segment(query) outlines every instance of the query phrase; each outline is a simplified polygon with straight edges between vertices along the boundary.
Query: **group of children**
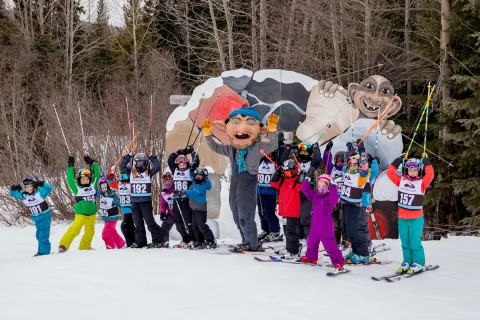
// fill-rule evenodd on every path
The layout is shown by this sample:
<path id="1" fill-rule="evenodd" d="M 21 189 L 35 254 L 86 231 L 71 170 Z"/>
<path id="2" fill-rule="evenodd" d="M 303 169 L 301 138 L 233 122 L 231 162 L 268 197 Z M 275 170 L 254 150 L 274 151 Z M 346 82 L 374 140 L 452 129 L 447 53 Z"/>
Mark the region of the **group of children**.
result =
<path id="1" fill-rule="evenodd" d="M 216 246 L 216 241 L 207 223 L 206 193 L 211 187 L 207 169 L 198 167 L 198 160 L 191 168 L 186 154 L 191 153 L 191 147 L 174 154 L 181 159 L 174 159 L 174 175 L 166 173 L 162 176 L 163 188 L 160 194 L 161 226 L 156 223 L 153 213 L 152 200 L 152 179 L 160 170 L 160 163 L 155 155 L 142 153 L 125 155 L 120 164 L 120 180 L 116 180 L 114 167 L 108 171 L 107 177 L 103 177 L 97 162 L 87 155 L 83 158 L 89 168 L 80 170 L 75 174 L 75 158 L 69 155 L 66 173 L 67 183 L 74 196 L 75 204 L 73 209 L 75 216 L 74 221 L 60 240 L 58 249 L 59 253 L 66 252 L 83 227 L 84 232 L 79 245 L 79 250 L 90 250 L 98 214 L 104 223 L 102 237 L 107 249 L 136 248 L 168 248 L 169 232 L 175 223 L 184 240 L 181 245 L 200 248 Z M 51 244 L 49 239 L 52 216 L 47 199 L 53 187 L 46 182 L 37 180 L 33 177 L 23 178 L 24 189 L 20 184 L 11 185 L 10 195 L 24 202 L 28 209 L 35 224 L 38 249 L 35 256 L 47 255 L 51 253 Z M 116 225 L 123 215 L 121 228 L 124 238 L 117 232 Z M 152 236 L 152 242 L 147 244 L 146 225 Z M 179 211 L 175 213 L 175 202 Z"/>
<path id="2" fill-rule="evenodd" d="M 283 241 L 278 216 L 282 217 L 286 246 L 283 258 L 316 264 L 318 259 L 318 249 L 321 242 L 337 271 L 342 271 L 346 263 L 369 263 L 371 259 L 369 249 L 368 218 L 371 211 L 371 195 L 372 185 L 379 172 L 377 159 L 366 153 L 362 145 L 347 144 L 347 152 L 338 152 L 332 157 L 332 141 L 327 144 L 323 155 L 324 173 L 315 178 L 315 174 L 321 163 L 319 145 L 306 143 L 284 145 L 281 140 L 277 152 L 266 155 L 260 160 L 257 177 L 257 202 L 262 231 L 258 237 L 260 242 Z M 169 246 L 169 233 L 174 224 L 183 239 L 179 246 L 200 249 L 217 247 L 216 240 L 207 223 L 207 192 L 211 187 L 207 169 L 198 166 L 200 161 L 192 146 L 173 152 L 168 159 L 169 172 L 162 174 L 163 189 L 160 194 L 160 227 L 153 217 L 152 196 L 152 179 L 160 170 L 160 163 L 155 155 L 142 153 L 125 155 L 120 164 L 120 180 L 116 181 L 114 167 L 103 178 L 97 162 L 87 155 L 83 158 L 90 168 L 81 170 L 75 175 L 75 159 L 71 155 L 68 159 L 67 182 L 75 198 L 75 220 L 60 240 L 58 252 L 66 252 L 84 226 L 85 230 L 79 246 L 79 250 L 90 250 L 98 212 L 104 223 L 102 237 L 107 249 L 124 248 L 164 248 Z M 425 258 L 421 240 L 423 225 L 423 195 L 435 176 L 429 158 L 406 160 L 399 156 L 388 168 L 387 175 L 398 187 L 399 229 L 403 253 L 403 263 L 397 271 L 415 273 L 425 269 Z M 10 195 L 23 201 L 29 210 L 37 230 L 38 250 L 36 256 L 50 254 L 51 246 L 49 239 L 51 219 L 51 212 L 46 198 L 52 190 L 52 185 L 28 176 L 23 181 L 24 189 L 18 184 L 11 187 Z M 344 236 L 350 240 L 352 250 L 344 258 L 338 247 L 335 235 L 332 212 L 339 203 L 341 207 Z M 306 239 L 307 248 L 305 256 L 301 255 L 300 239 Z M 121 227 L 123 239 L 116 230 L 117 221 L 121 219 L 120 212 L 123 216 Z M 145 225 L 152 235 L 152 243 L 148 244 Z M 401 176 L 395 172 L 402 163 L 404 168 Z M 263 250 L 260 245 L 256 250 Z"/>

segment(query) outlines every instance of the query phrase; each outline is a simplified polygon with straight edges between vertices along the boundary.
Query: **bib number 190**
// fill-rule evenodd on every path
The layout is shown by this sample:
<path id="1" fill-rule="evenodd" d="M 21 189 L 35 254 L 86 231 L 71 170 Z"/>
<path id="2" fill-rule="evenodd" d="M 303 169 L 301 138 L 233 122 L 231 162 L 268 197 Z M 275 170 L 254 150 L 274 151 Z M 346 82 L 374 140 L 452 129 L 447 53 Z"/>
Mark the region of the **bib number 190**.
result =
<path id="1" fill-rule="evenodd" d="M 271 175 L 267 174 L 258 174 L 258 183 L 265 184 L 269 184 L 271 180 Z"/>

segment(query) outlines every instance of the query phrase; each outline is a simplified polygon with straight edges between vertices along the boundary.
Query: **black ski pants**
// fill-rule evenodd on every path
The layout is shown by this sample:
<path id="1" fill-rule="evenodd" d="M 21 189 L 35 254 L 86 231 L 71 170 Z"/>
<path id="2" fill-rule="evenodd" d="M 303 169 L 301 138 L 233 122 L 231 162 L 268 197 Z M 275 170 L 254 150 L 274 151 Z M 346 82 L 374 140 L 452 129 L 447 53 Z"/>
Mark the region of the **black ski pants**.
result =
<path id="1" fill-rule="evenodd" d="M 344 203 L 342 206 L 342 213 L 343 223 L 344 229 L 348 238 L 351 242 L 353 252 L 362 256 L 368 256 L 369 254 L 368 245 L 367 240 L 364 234 L 360 233 L 359 226 L 361 220 L 363 216 L 362 208 L 357 205 Z"/>
<path id="2" fill-rule="evenodd" d="M 284 231 L 285 231 L 286 245 L 286 249 L 289 253 L 294 254 L 298 254 L 300 249 L 299 237 L 297 231 L 297 227 L 299 223 L 299 218 L 293 218 L 287 217 L 286 220 L 287 220 L 286 225 Z"/>
<path id="3" fill-rule="evenodd" d="M 215 239 L 213 233 L 209 227 L 207 223 L 207 211 L 193 210 L 192 209 L 193 217 L 193 230 L 195 234 L 196 241 L 200 243 L 206 240 L 208 242 L 213 242 Z"/>
<path id="4" fill-rule="evenodd" d="M 132 213 L 128 213 L 123 215 L 123 220 L 121 224 L 121 230 L 125 238 L 127 247 L 130 247 L 134 242 L 135 244 L 135 226 Z"/>
<path id="5" fill-rule="evenodd" d="M 147 239 L 146 234 L 145 225 L 146 223 L 148 229 L 151 233 L 153 243 L 163 243 L 164 236 L 163 231 L 160 227 L 155 221 L 153 214 L 152 201 L 147 201 L 145 202 L 132 202 L 132 212 L 135 225 L 135 240 L 138 246 L 143 247 L 147 245 Z"/>
<path id="6" fill-rule="evenodd" d="M 297 226 L 297 232 L 299 239 L 306 239 L 308 236 L 310 232 L 311 221 L 312 213 L 312 205 L 310 201 L 305 197 L 301 193 L 300 206 L 300 213 L 299 222 Z"/>
<path id="7" fill-rule="evenodd" d="M 161 226 L 161 230 L 162 228 L 164 234 L 164 238 L 163 242 L 168 242 L 169 240 L 169 233 L 175 223 L 175 219 L 174 216 L 168 215 L 167 216 L 166 220 L 162 222 Z"/>
<path id="8" fill-rule="evenodd" d="M 187 243 L 195 239 L 192 223 L 192 211 L 190 207 L 188 198 L 175 198 L 174 200 L 173 209 L 175 221 L 175 225 L 177 230 L 180 234 L 184 243 Z"/>

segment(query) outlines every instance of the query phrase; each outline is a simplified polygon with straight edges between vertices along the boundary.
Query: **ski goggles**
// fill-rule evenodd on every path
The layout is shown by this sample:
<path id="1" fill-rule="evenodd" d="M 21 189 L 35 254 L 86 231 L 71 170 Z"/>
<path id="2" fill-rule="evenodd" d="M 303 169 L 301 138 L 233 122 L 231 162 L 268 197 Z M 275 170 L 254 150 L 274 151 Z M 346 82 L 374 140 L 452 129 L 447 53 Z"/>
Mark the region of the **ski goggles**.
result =
<path id="1" fill-rule="evenodd" d="M 101 190 L 102 189 L 107 188 L 108 190 L 108 183 L 104 182 L 100 182 L 99 186 Z"/>
<path id="2" fill-rule="evenodd" d="M 78 175 L 80 177 L 90 177 L 91 175 L 91 174 L 90 170 L 83 170 L 79 172 Z"/>
<path id="3" fill-rule="evenodd" d="M 340 164 L 339 163 L 343 164 L 344 162 L 344 158 L 337 158 L 335 161 L 336 164 Z"/>
<path id="4" fill-rule="evenodd" d="M 129 177 L 128 174 L 123 173 L 123 174 L 120 175 L 120 180 L 123 181 L 129 181 Z"/>

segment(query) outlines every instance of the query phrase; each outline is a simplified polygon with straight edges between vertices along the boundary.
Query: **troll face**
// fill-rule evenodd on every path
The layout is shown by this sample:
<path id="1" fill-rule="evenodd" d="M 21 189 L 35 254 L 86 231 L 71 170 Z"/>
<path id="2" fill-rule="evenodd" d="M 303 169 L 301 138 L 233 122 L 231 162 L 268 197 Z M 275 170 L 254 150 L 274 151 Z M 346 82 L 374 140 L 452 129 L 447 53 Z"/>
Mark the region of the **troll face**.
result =
<path id="1" fill-rule="evenodd" d="M 383 77 L 378 75 L 373 75 L 363 80 L 360 84 L 354 83 L 350 83 L 348 89 L 349 94 L 352 99 L 355 106 L 368 118 L 374 118 L 378 117 L 379 109 L 382 114 L 387 108 L 390 108 L 384 119 L 394 115 L 401 109 L 401 101 L 396 105 L 392 107 L 389 105 L 392 100 L 394 93 L 394 89 L 390 81 Z"/>
<path id="2" fill-rule="evenodd" d="M 226 120 L 225 122 L 221 121 L 214 121 L 215 125 L 221 130 L 226 132 L 229 138 L 231 145 L 237 149 L 244 149 L 250 147 L 256 140 L 259 135 L 264 134 L 269 132 L 268 127 L 262 126 L 261 122 L 256 119 L 253 116 L 237 114 Z"/>

